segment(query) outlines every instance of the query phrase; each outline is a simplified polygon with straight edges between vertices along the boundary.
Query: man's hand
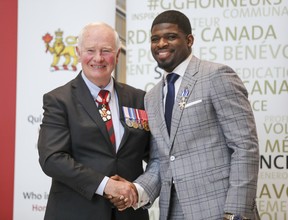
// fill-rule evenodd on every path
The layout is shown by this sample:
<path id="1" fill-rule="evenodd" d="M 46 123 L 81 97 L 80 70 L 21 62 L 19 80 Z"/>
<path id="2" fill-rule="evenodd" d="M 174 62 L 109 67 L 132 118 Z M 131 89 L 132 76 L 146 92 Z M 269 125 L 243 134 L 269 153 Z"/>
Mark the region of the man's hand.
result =
<path id="1" fill-rule="evenodd" d="M 133 183 L 132 183 L 121 177 L 117 175 L 110 177 L 106 185 L 105 190 L 104 188 L 105 197 L 110 200 L 119 211 L 122 211 L 129 207 L 130 207 L 138 203 L 138 194 L 136 188 Z"/>

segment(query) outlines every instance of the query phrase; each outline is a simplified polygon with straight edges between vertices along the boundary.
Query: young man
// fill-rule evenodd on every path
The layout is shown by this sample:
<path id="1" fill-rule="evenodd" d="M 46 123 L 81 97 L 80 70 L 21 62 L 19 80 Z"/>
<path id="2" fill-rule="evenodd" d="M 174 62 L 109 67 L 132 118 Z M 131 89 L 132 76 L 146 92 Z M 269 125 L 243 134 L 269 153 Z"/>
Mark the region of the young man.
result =
<path id="1" fill-rule="evenodd" d="M 148 196 L 146 200 L 144 195 L 140 200 L 152 202 L 159 196 L 160 220 L 184 220 L 255 219 L 254 215 L 257 211 L 255 205 L 259 159 L 258 142 L 254 117 L 248 99 L 248 94 L 242 82 L 233 69 L 227 66 L 201 60 L 192 55 L 193 36 L 189 19 L 179 11 L 171 10 L 159 14 L 152 23 L 151 32 L 151 49 L 153 57 L 164 71 L 164 76 L 160 82 L 145 95 L 145 104 L 152 136 L 150 158 L 147 170 L 135 182 L 142 187 Z M 139 190 L 139 195 L 143 194 Z"/>

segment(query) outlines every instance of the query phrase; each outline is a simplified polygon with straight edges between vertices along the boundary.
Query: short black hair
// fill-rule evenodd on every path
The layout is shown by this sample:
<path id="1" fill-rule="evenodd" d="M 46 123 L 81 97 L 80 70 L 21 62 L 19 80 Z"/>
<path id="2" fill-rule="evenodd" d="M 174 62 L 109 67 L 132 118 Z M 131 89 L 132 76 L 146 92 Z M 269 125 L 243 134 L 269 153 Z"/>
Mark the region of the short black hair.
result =
<path id="1" fill-rule="evenodd" d="M 157 24 L 166 23 L 168 23 L 177 24 L 180 29 L 186 34 L 192 34 L 192 30 L 190 22 L 187 16 L 180 12 L 181 11 L 171 10 L 167 10 L 157 15 L 152 24 L 151 29 L 152 31 L 153 26 Z"/>

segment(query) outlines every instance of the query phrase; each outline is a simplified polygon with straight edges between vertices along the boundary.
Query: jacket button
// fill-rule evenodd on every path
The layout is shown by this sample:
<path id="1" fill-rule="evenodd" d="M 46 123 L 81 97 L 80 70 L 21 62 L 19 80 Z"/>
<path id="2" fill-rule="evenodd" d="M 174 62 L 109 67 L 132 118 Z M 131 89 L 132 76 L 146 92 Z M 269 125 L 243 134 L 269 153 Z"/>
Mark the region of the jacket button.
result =
<path id="1" fill-rule="evenodd" d="M 174 161 L 175 160 L 175 156 L 170 156 L 170 161 Z"/>

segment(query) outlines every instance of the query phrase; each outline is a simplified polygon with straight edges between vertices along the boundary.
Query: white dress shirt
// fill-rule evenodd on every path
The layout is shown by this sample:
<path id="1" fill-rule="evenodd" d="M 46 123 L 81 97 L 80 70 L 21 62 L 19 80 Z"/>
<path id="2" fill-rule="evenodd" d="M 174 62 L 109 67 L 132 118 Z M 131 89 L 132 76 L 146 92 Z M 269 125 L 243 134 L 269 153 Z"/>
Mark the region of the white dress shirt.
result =
<path id="1" fill-rule="evenodd" d="M 175 81 L 174 85 L 175 89 L 175 100 L 177 95 L 177 94 L 179 90 L 182 80 L 188 65 L 192 57 L 192 52 L 187 58 L 174 69 L 171 73 L 175 73 L 179 75 L 179 78 Z M 164 70 L 164 74 L 165 84 L 163 88 L 164 102 L 164 112 L 165 110 L 165 105 L 167 93 L 167 76 L 169 73 L 165 71 Z"/>

